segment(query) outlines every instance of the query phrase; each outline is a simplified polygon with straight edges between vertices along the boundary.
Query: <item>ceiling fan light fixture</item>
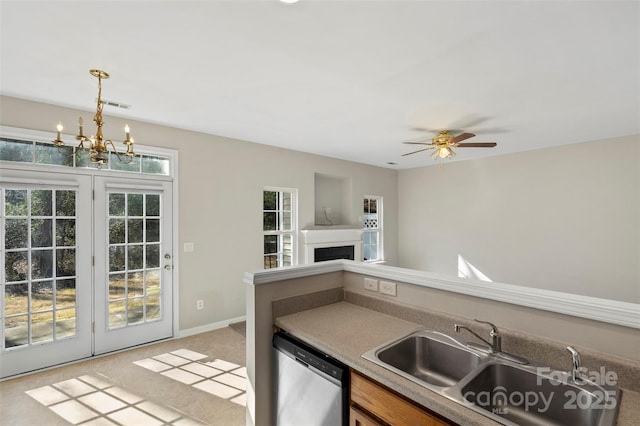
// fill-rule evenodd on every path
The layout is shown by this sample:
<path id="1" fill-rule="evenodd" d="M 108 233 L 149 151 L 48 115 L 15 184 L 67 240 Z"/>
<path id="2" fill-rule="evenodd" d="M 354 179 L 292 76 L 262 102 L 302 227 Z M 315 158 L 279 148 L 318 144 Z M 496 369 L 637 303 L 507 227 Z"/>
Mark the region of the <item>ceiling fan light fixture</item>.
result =
<path id="1" fill-rule="evenodd" d="M 438 156 L 443 159 L 454 155 L 453 151 L 447 146 L 446 145 L 438 148 Z"/>

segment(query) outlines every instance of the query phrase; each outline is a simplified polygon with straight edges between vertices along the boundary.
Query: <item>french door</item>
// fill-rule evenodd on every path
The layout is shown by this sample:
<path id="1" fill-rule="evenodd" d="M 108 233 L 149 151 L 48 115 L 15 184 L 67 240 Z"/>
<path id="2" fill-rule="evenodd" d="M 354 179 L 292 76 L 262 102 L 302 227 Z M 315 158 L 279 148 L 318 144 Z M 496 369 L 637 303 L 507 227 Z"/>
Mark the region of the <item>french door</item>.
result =
<path id="1" fill-rule="evenodd" d="M 172 188 L 170 182 L 136 177 L 128 180 L 90 175 L 2 169 L 0 177 L 0 309 L 0 377 L 6 377 L 172 336 L 173 330 L 172 211 Z"/>
<path id="2" fill-rule="evenodd" d="M 170 182 L 140 181 L 132 184 L 130 179 L 120 179 L 95 177 L 95 186 L 96 260 L 95 335 L 95 353 L 102 353 L 172 336 L 173 329 L 172 312 L 172 277 L 173 273 L 171 219 L 172 195 Z"/>
<path id="3" fill-rule="evenodd" d="M 92 351 L 91 327 L 92 321 L 91 301 L 92 289 L 91 252 L 82 240 L 92 232 L 91 176 L 44 173 L 37 174 L 3 170 L 0 179 L 1 207 L 0 212 L 2 244 L 1 268 L 2 284 L 2 351 L 0 355 L 0 378 L 89 356 Z"/>

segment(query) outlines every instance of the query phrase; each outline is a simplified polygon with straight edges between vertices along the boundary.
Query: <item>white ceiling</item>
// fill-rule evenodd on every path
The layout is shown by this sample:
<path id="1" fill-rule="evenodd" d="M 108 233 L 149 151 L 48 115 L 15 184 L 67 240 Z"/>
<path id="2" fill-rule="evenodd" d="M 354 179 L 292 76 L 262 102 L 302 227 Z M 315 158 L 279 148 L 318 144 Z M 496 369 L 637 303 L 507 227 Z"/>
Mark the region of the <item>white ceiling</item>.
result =
<path id="1" fill-rule="evenodd" d="M 1 1 L 1 94 L 93 111 L 98 81 L 87 72 L 91 68 L 100 68 L 112 74 L 103 84 L 103 98 L 133 106 L 127 111 L 106 107 L 104 113 L 385 167 L 401 169 L 435 164 L 428 152 L 405 157 L 401 154 L 418 149 L 401 141 L 434 135 L 415 128 L 464 130 L 478 134 L 467 142 L 496 141 L 499 146 L 489 149 L 468 148 L 456 150 L 460 160 L 640 133 L 640 1 L 357 1 L 303 0 L 290 6 L 275 0 L 192 1 Z M 137 140 L 140 144 L 153 145 L 152 141 Z M 105 134 L 114 133 L 106 124 Z"/>

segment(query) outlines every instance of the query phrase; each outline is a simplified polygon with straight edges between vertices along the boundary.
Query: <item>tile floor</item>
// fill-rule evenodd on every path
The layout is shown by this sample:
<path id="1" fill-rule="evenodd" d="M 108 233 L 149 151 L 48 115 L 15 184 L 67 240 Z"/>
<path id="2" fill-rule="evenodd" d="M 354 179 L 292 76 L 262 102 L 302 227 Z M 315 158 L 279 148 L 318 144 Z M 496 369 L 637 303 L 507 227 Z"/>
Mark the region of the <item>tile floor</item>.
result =
<path id="1" fill-rule="evenodd" d="M 172 425 L 176 426 L 199 425 L 244 426 L 246 395 L 245 338 L 232 328 L 226 327 L 218 330 L 138 348 L 0 382 L 0 426 L 83 425 L 89 426 L 108 425 L 134 426 L 155 425 Z"/>

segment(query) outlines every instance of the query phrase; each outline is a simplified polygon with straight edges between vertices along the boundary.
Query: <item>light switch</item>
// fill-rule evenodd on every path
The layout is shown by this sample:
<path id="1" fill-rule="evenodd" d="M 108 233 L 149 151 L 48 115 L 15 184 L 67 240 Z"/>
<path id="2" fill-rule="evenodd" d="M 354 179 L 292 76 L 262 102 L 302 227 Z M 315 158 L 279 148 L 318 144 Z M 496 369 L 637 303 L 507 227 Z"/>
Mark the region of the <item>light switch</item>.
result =
<path id="1" fill-rule="evenodd" d="M 194 250 L 194 243 L 192 242 L 185 242 L 184 245 L 184 252 L 193 252 Z"/>

